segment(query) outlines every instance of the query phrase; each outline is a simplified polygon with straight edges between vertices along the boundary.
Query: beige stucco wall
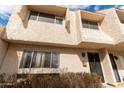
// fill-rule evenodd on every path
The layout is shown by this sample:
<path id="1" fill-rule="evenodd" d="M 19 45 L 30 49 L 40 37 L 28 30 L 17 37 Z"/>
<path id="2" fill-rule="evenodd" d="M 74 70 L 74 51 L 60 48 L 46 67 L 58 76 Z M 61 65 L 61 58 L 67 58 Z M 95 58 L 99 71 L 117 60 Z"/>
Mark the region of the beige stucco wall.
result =
<path id="1" fill-rule="evenodd" d="M 60 53 L 60 65 L 59 69 L 63 70 L 61 71 L 78 72 L 90 72 L 88 60 L 86 58 L 85 61 L 86 66 L 84 68 L 82 61 L 81 51 L 85 52 L 81 49 L 77 49 L 67 48 L 54 47 L 42 46 L 36 46 L 24 45 L 10 44 L 9 47 L 7 54 L 3 62 L 2 69 L 1 68 L 0 73 L 4 73 L 2 72 L 9 73 L 17 73 L 18 71 L 20 72 L 18 68 L 19 66 L 22 54 L 22 51 L 25 49 L 30 50 L 45 51 L 52 51 Z M 39 69 L 40 70 L 36 69 L 31 70 L 34 71 L 31 73 L 50 73 L 50 69 L 41 69 L 43 70 Z"/>
<path id="2" fill-rule="evenodd" d="M 58 71 L 62 70 L 72 72 L 90 72 L 90 70 L 87 56 L 87 50 L 86 49 L 100 49 L 100 55 L 103 72 L 105 78 L 105 82 L 111 84 L 115 85 L 117 84 L 114 75 L 113 71 L 109 57 L 108 52 L 109 48 L 112 52 L 114 48 L 115 53 L 117 48 L 121 50 L 122 50 L 121 47 L 114 47 L 114 45 L 119 43 L 123 41 L 124 33 L 121 25 L 120 24 L 118 17 L 115 11 L 115 9 L 110 9 L 101 11 L 99 12 L 105 14 L 105 15 L 104 19 L 100 22 L 99 23 L 99 30 L 87 29 L 86 29 L 82 27 L 80 11 L 75 11 L 77 12 L 70 11 L 67 9 L 63 25 L 47 23 L 47 22 L 36 21 L 32 20 L 28 20 L 29 11 L 28 6 L 16 6 L 16 7 L 13 12 L 2 38 L 10 43 L 8 49 L 7 47 L 8 45 L 4 41 L 0 39 L 0 62 L 1 63 L 0 73 L 6 72 L 4 73 L 29 73 L 27 72 L 34 73 L 50 73 L 55 72 L 56 69 L 46 69 L 42 68 L 38 69 L 27 69 L 23 70 L 19 69 L 19 66 L 22 55 L 22 51 L 25 49 L 41 51 L 50 51 L 59 52 L 60 54 L 60 67 L 56 70 Z M 120 57 L 118 64 L 117 65 L 119 69 L 118 70 L 121 77 L 121 80 L 123 76 L 124 78 L 124 72 L 122 68 L 122 64 L 123 62 Z M 86 55 L 85 58 L 82 58 L 81 53 L 85 51 Z M 75 45 L 76 48 L 67 47 L 64 45 Z M 26 43 L 30 42 L 31 45 L 24 45 L 24 41 Z M 61 46 L 57 47 L 55 44 L 62 45 L 65 47 Z M 44 42 L 46 46 L 43 46 Z M 21 44 L 16 44 L 18 43 L 23 43 Z M 87 48 L 85 49 L 81 49 L 82 48 Z M 105 49 L 101 49 L 102 48 L 106 48 Z M 47 44 L 49 45 L 48 47 Z M 37 46 L 40 45 L 42 46 Z M 53 45 L 54 47 L 51 46 Z M 4 57 L 5 54 L 5 59 Z"/>
<path id="3" fill-rule="evenodd" d="M 84 29 L 82 26 L 81 20 L 81 16 L 80 11 L 69 11 L 69 9 L 67 9 L 65 16 L 64 22 L 62 25 L 49 23 L 47 22 L 36 21 L 32 20 L 28 20 L 28 18 L 30 10 L 28 6 L 16 6 L 13 11 L 12 15 L 7 26 L 6 31 L 4 34 L 3 39 L 7 40 L 11 42 L 12 41 L 18 42 L 19 41 L 34 44 L 32 43 L 39 44 L 49 44 L 68 45 L 74 45 L 74 47 L 79 45 L 82 42 L 90 42 L 102 44 L 107 44 L 111 45 L 115 44 L 116 40 L 117 42 L 121 40 L 122 40 L 122 31 L 120 30 L 120 26 L 118 22 L 119 21 L 117 16 L 115 12 L 111 9 L 110 11 L 112 12 L 111 14 L 107 11 L 103 12 L 105 15 L 106 13 L 105 17 L 102 22 L 99 22 L 99 29 L 98 31 L 91 29 Z M 110 33 L 114 31 L 114 35 Z M 69 29 L 68 31 L 68 29 L 66 25 L 68 25 Z M 114 23 L 113 21 L 112 19 L 114 19 Z M 68 23 L 70 24 L 67 24 Z"/>
<path id="4" fill-rule="evenodd" d="M 88 28 L 84 28 L 82 25 L 81 18 L 81 16 L 79 16 L 80 22 L 78 19 L 79 24 L 80 23 L 78 27 L 79 28 L 81 29 L 79 30 L 80 32 L 81 41 L 84 42 L 91 42 L 96 43 L 109 44 L 113 44 L 114 43 L 113 40 L 108 34 L 104 33 L 104 31 L 102 30 L 100 22 L 97 22 L 98 26 L 99 29 L 97 30 Z M 79 14 L 81 15 L 80 12 Z"/>
<path id="5" fill-rule="evenodd" d="M 100 51 L 100 55 L 103 68 L 104 76 L 106 83 L 111 84 L 116 86 L 117 85 L 116 81 L 113 70 L 111 64 L 110 59 L 108 53 L 109 52 L 105 49 L 101 49 Z"/>
<path id="6" fill-rule="evenodd" d="M 101 11 L 98 12 L 105 14 L 105 16 L 102 22 L 101 23 L 101 27 L 102 31 L 103 31 L 107 34 L 112 38 L 113 38 L 114 42 L 114 44 L 118 44 L 119 42 L 123 41 L 124 32 L 122 31 L 120 22 L 116 13 L 115 9 L 113 8 L 110 9 Z"/>
<path id="7" fill-rule="evenodd" d="M 0 71 L 0 73 L 7 73 L 11 74 L 16 73 L 49 73 L 54 73 L 75 72 L 89 72 L 90 74 L 90 69 L 88 59 L 87 52 L 95 52 L 99 53 L 100 57 L 101 64 L 104 77 L 105 81 L 105 83 L 111 84 L 116 86 L 117 85 L 112 68 L 108 53 L 109 52 L 105 49 L 100 50 L 91 50 L 72 48 L 57 47 L 47 46 L 42 46 L 30 45 L 16 44 L 12 43 L 14 44 L 9 44 L 9 47 L 6 55 L 2 65 L 0 66 L 2 67 Z M 49 51 L 56 52 L 60 53 L 60 65 L 58 69 L 52 69 L 42 68 L 36 69 L 38 68 L 26 69 L 19 69 L 20 62 L 22 55 L 24 49 L 35 51 Z M 124 75 L 124 74 L 121 73 L 120 69 L 118 69 L 119 71 L 119 75 L 122 76 Z M 82 52 L 85 53 L 85 57 L 83 59 L 82 55 Z"/>
<path id="8" fill-rule="evenodd" d="M 46 22 L 30 20 L 28 20 L 29 11 L 27 7 L 23 6 L 16 6 L 16 7 L 13 11 L 12 15 L 6 29 L 6 33 L 5 33 L 3 38 L 5 39 L 9 39 L 10 41 L 13 40 L 28 41 L 42 43 L 52 43 L 61 44 L 65 44 L 74 45 L 72 44 L 76 43 L 76 38 L 78 37 L 75 37 L 76 32 L 75 21 L 75 14 L 72 12 L 67 13 L 66 18 L 65 18 L 63 23 L 62 25 L 58 24 L 54 24 Z M 69 19 L 70 23 L 70 30 L 69 32 L 66 28 L 66 24 L 65 23 L 67 19 Z M 69 17 L 71 17 L 71 19 L 74 19 L 72 20 L 71 21 Z M 23 14 L 23 15 L 21 14 L 22 12 Z M 28 14 L 27 15 L 27 16 L 24 15 Z M 72 15 L 70 16 L 68 15 Z M 20 17 L 21 16 L 23 17 Z M 23 20 L 24 19 L 26 20 Z"/>
<path id="9" fill-rule="evenodd" d="M 6 29 L 4 27 L 0 25 L 0 68 L 1 70 L 1 66 L 5 55 L 7 50 L 8 44 L 4 41 L 1 39 L 2 35 L 2 32 Z"/>
<path id="10" fill-rule="evenodd" d="M 75 17 L 76 24 L 76 26 L 75 24 L 77 31 L 76 29 L 77 34 L 76 32 L 77 41 L 79 44 L 82 40 L 81 35 L 82 26 L 81 19 L 81 15 L 79 10 L 75 12 L 76 17 L 75 15 L 76 19 Z"/>

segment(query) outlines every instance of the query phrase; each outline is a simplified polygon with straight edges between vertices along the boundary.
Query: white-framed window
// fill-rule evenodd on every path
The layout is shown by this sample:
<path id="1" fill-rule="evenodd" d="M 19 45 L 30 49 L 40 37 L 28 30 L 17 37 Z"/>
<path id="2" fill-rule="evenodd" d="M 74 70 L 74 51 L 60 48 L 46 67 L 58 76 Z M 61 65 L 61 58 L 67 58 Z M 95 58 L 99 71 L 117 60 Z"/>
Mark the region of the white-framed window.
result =
<path id="1" fill-rule="evenodd" d="M 50 52 L 38 51 L 30 51 L 24 50 L 23 53 L 20 64 L 20 68 L 58 68 L 59 66 L 59 53 L 54 52 Z"/>
<path id="2" fill-rule="evenodd" d="M 34 11 L 30 11 L 29 20 L 43 21 L 46 22 L 58 24 L 63 24 L 63 17 L 60 17 L 55 15 L 44 13 Z"/>
<path id="3" fill-rule="evenodd" d="M 58 24 L 63 24 L 63 18 L 61 17 L 56 16 L 55 19 L 55 23 Z"/>
<path id="4" fill-rule="evenodd" d="M 99 27 L 97 22 L 90 21 L 86 20 L 82 20 L 82 24 L 83 28 L 87 28 L 92 29 L 99 30 Z"/>

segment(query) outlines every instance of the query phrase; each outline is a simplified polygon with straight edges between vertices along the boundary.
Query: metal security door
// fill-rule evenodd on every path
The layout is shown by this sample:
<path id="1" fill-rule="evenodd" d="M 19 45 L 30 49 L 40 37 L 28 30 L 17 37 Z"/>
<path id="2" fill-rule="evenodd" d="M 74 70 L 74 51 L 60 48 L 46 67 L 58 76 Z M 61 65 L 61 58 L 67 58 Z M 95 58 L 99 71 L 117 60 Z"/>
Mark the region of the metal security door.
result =
<path id="1" fill-rule="evenodd" d="M 117 82 L 121 82 L 117 68 L 117 66 L 115 62 L 113 54 L 109 54 L 109 55 L 111 62 L 114 73 L 115 77 Z"/>
<path id="2" fill-rule="evenodd" d="M 100 61 L 99 54 L 98 53 L 94 53 L 88 52 L 88 58 L 90 67 L 90 71 L 93 73 L 95 73 L 101 77 L 102 82 L 104 82 L 104 79 L 102 70 Z"/>

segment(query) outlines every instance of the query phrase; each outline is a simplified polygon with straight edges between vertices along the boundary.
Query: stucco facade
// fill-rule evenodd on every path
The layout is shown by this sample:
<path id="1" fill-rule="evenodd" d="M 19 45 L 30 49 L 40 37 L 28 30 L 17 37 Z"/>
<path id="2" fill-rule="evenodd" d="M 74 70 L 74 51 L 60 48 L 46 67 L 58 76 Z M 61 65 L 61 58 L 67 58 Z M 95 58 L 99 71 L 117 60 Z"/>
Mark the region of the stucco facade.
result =
<path id="1" fill-rule="evenodd" d="M 97 73 L 102 73 L 98 71 L 100 69 L 102 72 L 104 80 L 104 83 L 116 86 L 119 84 L 124 82 L 124 45 L 124 39 L 123 24 L 124 20 L 123 18 L 124 14 L 124 10 L 121 10 L 113 8 L 105 10 L 94 12 L 85 11 L 85 10 L 70 11 L 68 7 L 63 6 L 43 5 L 26 5 L 22 6 L 16 6 L 13 11 L 10 19 L 6 28 L 0 26 L 0 73 L 7 73 L 12 74 L 16 73 L 21 74 L 34 73 L 38 73 L 42 74 L 47 73 L 56 73 L 75 72 L 73 73 L 80 72 L 85 72 L 92 73 L 91 68 L 92 64 L 89 57 L 93 55 L 95 52 L 98 58 L 95 59 L 99 60 L 99 66 L 100 68 L 95 67 Z M 24 50 L 37 51 L 42 51 L 55 52 L 59 53 L 59 68 L 20 68 L 20 66 Z M 36 11 L 41 13 L 45 13 L 55 15 L 63 18 L 62 24 L 58 24 L 41 21 L 31 20 L 30 21 L 29 16 L 31 11 Z M 87 28 L 82 26 L 82 20 L 86 20 L 90 22 L 97 23 L 98 27 L 97 29 Z M 114 60 L 114 66 L 112 62 L 110 62 Z M 116 80 L 119 79 L 119 81 Z"/>
<path id="2" fill-rule="evenodd" d="M 3 68 L 1 67 L 5 56 L 7 51 L 8 45 L 8 43 L 3 41 L 3 40 L 0 39 L 0 68 Z M 0 38 L 1 38 L 4 31 L 5 31 L 5 26 L 4 28 L 1 24 L 0 26 Z"/>

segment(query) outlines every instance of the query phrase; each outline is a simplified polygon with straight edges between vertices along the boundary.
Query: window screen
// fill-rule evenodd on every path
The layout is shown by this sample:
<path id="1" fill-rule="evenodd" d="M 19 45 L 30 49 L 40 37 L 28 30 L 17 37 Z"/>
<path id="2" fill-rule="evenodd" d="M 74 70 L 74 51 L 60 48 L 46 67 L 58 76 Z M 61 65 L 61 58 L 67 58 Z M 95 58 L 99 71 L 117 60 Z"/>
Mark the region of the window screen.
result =
<path id="1" fill-rule="evenodd" d="M 54 23 L 55 17 L 54 15 L 47 14 L 43 13 L 39 13 L 38 21 L 42 21 L 47 22 Z"/>
<path id="2" fill-rule="evenodd" d="M 63 18 L 50 14 L 37 12 L 33 11 L 31 11 L 29 17 L 30 20 L 34 20 L 47 22 L 51 23 L 62 24 L 63 22 Z"/>
<path id="3" fill-rule="evenodd" d="M 56 17 L 56 23 L 58 24 L 62 24 L 63 23 L 63 19 L 59 17 Z"/>
<path id="4" fill-rule="evenodd" d="M 59 66 L 59 54 L 54 52 L 48 52 L 34 51 L 24 51 L 24 53 L 23 53 L 20 65 L 20 68 L 58 68 Z"/>
<path id="5" fill-rule="evenodd" d="M 45 53 L 44 66 L 46 68 L 50 68 L 51 57 L 51 53 L 49 52 L 45 52 Z"/>
<path id="6" fill-rule="evenodd" d="M 42 53 L 40 52 L 34 52 L 33 58 L 32 59 L 32 63 L 31 67 L 37 67 L 37 68 L 41 67 L 42 61 Z"/>
<path id="7" fill-rule="evenodd" d="M 31 51 L 25 51 L 23 54 L 21 62 L 20 68 L 29 68 L 31 63 L 32 53 Z"/>
<path id="8" fill-rule="evenodd" d="M 82 26 L 85 28 L 95 29 L 98 30 L 99 29 L 98 26 L 97 22 L 88 21 L 84 20 L 82 20 Z"/>
<path id="9" fill-rule="evenodd" d="M 52 62 L 51 67 L 54 68 L 58 68 L 59 66 L 59 55 L 58 54 L 54 52 L 53 54 L 52 52 Z"/>
<path id="10" fill-rule="evenodd" d="M 32 20 L 37 20 L 38 14 L 38 12 L 32 11 L 30 13 L 29 19 Z"/>

